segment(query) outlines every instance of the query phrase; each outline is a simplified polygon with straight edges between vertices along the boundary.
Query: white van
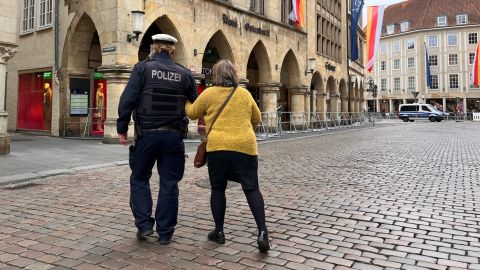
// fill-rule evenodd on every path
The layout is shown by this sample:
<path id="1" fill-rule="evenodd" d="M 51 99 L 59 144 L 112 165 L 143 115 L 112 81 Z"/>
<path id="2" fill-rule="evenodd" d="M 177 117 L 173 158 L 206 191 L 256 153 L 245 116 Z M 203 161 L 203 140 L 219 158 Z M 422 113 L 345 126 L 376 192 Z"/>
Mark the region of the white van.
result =
<path id="1" fill-rule="evenodd" d="M 410 121 L 411 122 L 415 121 L 415 119 L 428 119 L 432 122 L 441 122 L 444 118 L 444 113 L 440 111 L 435 108 L 430 104 L 421 104 L 416 103 L 412 104 L 403 104 L 399 106 L 399 118 L 406 122 Z"/>

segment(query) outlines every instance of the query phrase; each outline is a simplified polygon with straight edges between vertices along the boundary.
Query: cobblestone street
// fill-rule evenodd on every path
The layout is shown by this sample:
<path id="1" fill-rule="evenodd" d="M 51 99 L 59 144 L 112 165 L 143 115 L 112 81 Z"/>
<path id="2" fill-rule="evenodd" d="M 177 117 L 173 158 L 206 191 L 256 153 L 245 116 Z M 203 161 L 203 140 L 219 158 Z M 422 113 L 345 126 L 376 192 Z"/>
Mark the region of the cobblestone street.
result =
<path id="1" fill-rule="evenodd" d="M 0 269 L 67 269 L 349 269 L 480 269 L 480 174 L 478 169 L 480 153 L 480 125 L 469 122 L 427 123 L 423 122 L 348 131 L 299 139 L 263 143 L 259 148 L 259 166 L 260 184 L 266 203 L 266 212 L 273 248 L 267 255 L 260 254 L 256 247 L 256 227 L 241 189 L 235 185 L 227 191 L 226 244 L 220 245 L 207 241 L 206 235 L 213 227 L 209 203 L 209 190 L 198 184 L 208 178 L 206 168 L 194 169 L 192 158 L 187 159 L 187 170 L 180 186 L 180 211 L 179 222 L 172 243 L 168 246 L 159 246 L 154 237 L 143 243 L 135 239 L 136 230 L 129 207 L 129 166 L 104 168 L 76 174 L 51 177 L 30 185 L 0 189 Z M 152 190 L 158 189 L 157 177 L 154 173 Z"/>

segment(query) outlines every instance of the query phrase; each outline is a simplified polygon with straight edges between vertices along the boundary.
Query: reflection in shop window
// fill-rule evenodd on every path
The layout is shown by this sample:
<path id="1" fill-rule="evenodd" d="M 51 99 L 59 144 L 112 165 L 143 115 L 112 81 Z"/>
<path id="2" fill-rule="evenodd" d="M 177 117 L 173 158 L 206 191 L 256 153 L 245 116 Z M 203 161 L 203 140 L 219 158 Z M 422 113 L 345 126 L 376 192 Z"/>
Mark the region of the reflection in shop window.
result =
<path id="1" fill-rule="evenodd" d="M 50 130 L 51 126 L 52 100 L 52 89 L 51 72 L 47 72 L 43 73 L 33 73 L 19 74 L 18 109 L 18 113 L 17 117 L 18 123 L 18 129 L 29 130 L 36 130 L 43 131 Z"/>

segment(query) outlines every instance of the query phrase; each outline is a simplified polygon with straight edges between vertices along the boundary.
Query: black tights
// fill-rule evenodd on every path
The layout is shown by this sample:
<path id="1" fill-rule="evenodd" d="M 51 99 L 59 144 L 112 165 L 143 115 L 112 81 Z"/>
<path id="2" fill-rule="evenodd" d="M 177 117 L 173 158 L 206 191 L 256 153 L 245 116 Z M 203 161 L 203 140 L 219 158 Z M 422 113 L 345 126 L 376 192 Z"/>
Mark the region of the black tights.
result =
<path id="1" fill-rule="evenodd" d="M 256 190 L 244 190 L 245 195 L 251 211 L 253 215 L 259 231 L 267 231 L 266 223 L 265 218 L 264 201 L 261 193 L 258 189 Z M 215 223 L 215 231 L 223 231 L 224 221 L 226 206 L 226 198 L 224 189 L 212 189 L 211 196 L 211 209 L 212 213 Z"/>

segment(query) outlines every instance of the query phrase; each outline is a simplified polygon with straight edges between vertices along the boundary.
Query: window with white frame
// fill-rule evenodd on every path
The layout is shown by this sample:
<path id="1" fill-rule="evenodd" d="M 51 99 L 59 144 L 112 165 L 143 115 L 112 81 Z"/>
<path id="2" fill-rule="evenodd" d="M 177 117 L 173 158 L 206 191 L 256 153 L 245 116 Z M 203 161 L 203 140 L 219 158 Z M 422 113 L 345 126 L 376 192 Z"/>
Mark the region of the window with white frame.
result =
<path id="1" fill-rule="evenodd" d="M 393 40 L 392 51 L 393 53 L 397 53 L 400 52 L 401 48 L 401 45 L 400 40 L 395 40 L 394 42 Z"/>
<path id="2" fill-rule="evenodd" d="M 415 68 L 415 57 L 410 57 L 409 59 L 408 57 L 407 66 L 409 68 Z"/>
<path id="3" fill-rule="evenodd" d="M 403 21 L 400 25 L 400 30 L 401 32 L 405 32 L 409 30 L 409 28 L 410 22 L 406 21 L 404 23 Z"/>
<path id="4" fill-rule="evenodd" d="M 438 75 L 432 75 L 430 76 L 431 78 L 431 85 L 430 89 L 432 90 L 436 90 L 440 88 L 439 87 Z"/>
<path id="5" fill-rule="evenodd" d="M 458 65 L 458 54 L 449 54 L 449 58 L 448 63 L 449 66 Z"/>
<path id="6" fill-rule="evenodd" d="M 415 39 L 408 39 L 407 42 L 407 50 L 411 50 L 415 49 Z"/>
<path id="7" fill-rule="evenodd" d="M 466 14 L 459 14 L 461 15 L 457 15 L 456 18 L 457 25 L 464 25 L 468 23 L 468 15 Z"/>
<path id="8" fill-rule="evenodd" d="M 47 28 L 52 27 L 53 23 L 53 0 L 21 0 L 21 4 L 22 10 L 21 15 L 20 34 L 24 34 L 29 33 L 33 31 Z"/>
<path id="9" fill-rule="evenodd" d="M 448 23 L 447 16 L 441 16 L 437 17 L 437 26 L 439 27 L 443 27 L 447 26 Z"/>
<path id="10" fill-rule="evenodd" d="M 416 89 L 415 76 L 409 76 L 408 79 L 408 90 L 410 90 L 411 91 Z"/>
<path id="11" fill-rule="evenodd" d="M 468 59 L 469 65 L 473 65 L 475 58 L 475 53 L 469 53 L 468 55 Z"/>
<path id="12" fill-rule="evenodd" d="M 448 34 L 447 37 L 448 46 L 457 46 L 458 44 L 458 35 L 456 34 Z"/>
<path id="13" fill-rule="evenodd" d="M 400 68 L 400 59 L 394 59 L 393 64 L 393 70 L 399 70 Z"/>
<path id="14" fill-rule="evenodd" d="M 428 39 L 428 46 L 431 47 L 438 47 L 438 36 L 429 36 Z"/>
<path id="15" fill-rule="evenodd" d="M 380 45 L 380 54 L 386 54 L 387 52 L 387 43 L 385 42 L 381 42 Z"/>
<path id="16" fill-rule="evenodd" d="M 394 79 L 394 90 L 396 91 L 400 91 L 401 89 L 400 90 L 401 84 L 401 82 L 399 77 L 395 78 Z"/>
<path id="17" fill-rule="evenodd" d="M 438 65 L 438 56 L 436 55 L 429 55 L 429 63 L 431 67 L 439 66 Z"/>
<path id="18" fill-rule="evenodd" d="M 458 89 L 459 87 L 459 75 L 457 74 L 450 74 L 449 77 L 449 83 L 450 89 Z"/>
<path id="19" fill-rule="evenodd" d="M 49 27 L 53 26 L 52 25 L 52 15 L 53 11 L 52 4 L 52 0 L 39 0 L 39 29 Z"/>
<path id="20" fill-rule="evenodd" d="M 23 0 L 22 2 L 21 25 L 21 33 L 25 33 L 33 31 L 35 26 L 35 0 Z"/>
<path id="21" fill-rule="evenodd" d="M 471 44 L 477 44 L 478 42 L 478 34 L 476 33 L 469 33 L 468 36 L 468 43 Z"/>
<path id="22" fill-rule="evenodd" d="M 395 25 L 391 24 L 392 25 L 387 25 L 387 33 L 388 35 L 392 35 L 394 33 L 395 29 Z"/>
<path id="23" fill-rule="evenodd" d="M 387 91 L 387 79 L 381 79 L 381 91 Z"/>
<path id="24" fill-rule="evenodd" d="M 386 65 L 386 61 L 381 61 L 380 63 L 380 67 L 381 71 L 386 71 L 387 70 Z"/>

